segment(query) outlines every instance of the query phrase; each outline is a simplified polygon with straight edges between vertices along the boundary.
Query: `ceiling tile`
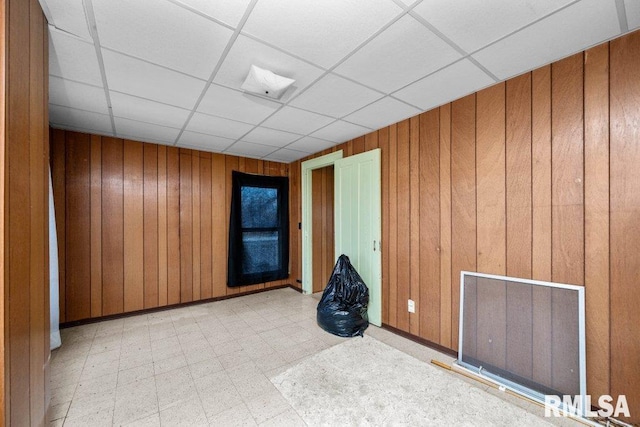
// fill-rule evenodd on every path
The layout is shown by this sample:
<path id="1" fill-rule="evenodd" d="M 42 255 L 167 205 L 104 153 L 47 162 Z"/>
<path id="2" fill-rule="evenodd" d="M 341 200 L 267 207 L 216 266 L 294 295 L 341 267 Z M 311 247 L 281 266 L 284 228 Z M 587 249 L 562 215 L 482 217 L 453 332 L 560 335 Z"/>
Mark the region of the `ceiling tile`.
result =
<path id="1" fill-rule="evenodd" d="M 289 148 L 284 148 L 268 155 L 266 159 L 273 161 L 288 163 L 301 159 L 309 155 L 308 153 L 287 149 Z"/>
<path id="2" fill-rule="evenodd" d="M 111 91 L 110 96 L 112 107 L 113 115 L 118 117 L 177 128 L 181 129 L 191 111 L 184 109 L 120 93 Z"/>
<path id="3" fill-rule="evenodd" d="M 51 22 L 49 24 L 67 32 L 90 41 L 93 41 L 88 28 L 82 0 L 47 0 L 40 3 L 46 3 L 46 7 L 50 13 Z"/>
<path id="4" fill-rule="evenodd" d="M 301 138 L 301 135 L 262 127 L 257 127 L 242 138 L 245 141 L 278 147 L 282 147 L 292 142 Z"/>
<path id="5" fill-rule="evenodd" d="M 333 118 L 287 106 L 280 110 L 266 120 L 262 125 L 268 127 L 300 134 L 308 134 L 326 125 L 334 120 Z"/>
<path id="6" fill-rule="evenodd" d="M 337 143 L 345 142 L 354 138 L 365 134 L 371 132 L 371 129 L 369 128 L 339 120 L 338 120 L 311 134 L 311 136 Z"/>
<path id="7" fill-rule="evenodd" d="M 628 27 L 629 31 L 640 27 L 640 2 L 636 0 L 626 0 L 624 1 Z"/>
<path id="8" fill-rule="evenodd" d="M 60 106 L 49 105 L 49 118 L 50 122 L 54 127 L 63 128 L 69 126 L 77 128 L 96 130 L 98 134 L 112 134 L 112 127 L 110 117 L 107 115 Z"/>
<path id="9" fill-rule="evenodd" d="M 270 146 L 242 141 L 238 141 L 226 150 L 224 154 L 229 154 L 242 156 L 246 156 L 254 158 L 261 158 L 277 149 L 277 148 Z"/>
<path id="10" fill-rule="evenodd" d="M 422 17 L 468 53 L 472 52 L 560 8 L 574 0 L 523 0 L 519 1 L 507 0 L 466 0 L 462 2 L 456 2 L 437 0 L 424 0 L 412 10 Z"/>
<path id="11" fill-rule="evenodd" d="M 452 62 L 461 57 L 459 53 L 411 16 L 406 15 L 380 34 L 334 70 L 338 74 L 344 75 L 354 80 L 386 93 L 392 92 Z"/>
<path id="12" fill-rule="evenodd" d="M 70 81 L 52 75 L 49 79 L 49 103 L 62 106 L 99 113 L 107 115 L 109 114 L 105 93 L 103 88 Z"/>
<path id="13" fill-rule="evenodd" d="M 159 142 L 167 144 L 172 144 L 178 136 L 180 130 L 178 129 L 152 124 L 140 122 L 123 118 L 114 117 L 117 135 L 118 137 L 137 140 L 145 142 Z"/>
<path id="14" fill-rule="evenodd" d="M 192 109 L 205 86 L 205 82 L 149 63 L 107 50 L 103 50 L 103 56 L 108 85 L 111 90 L 130 94 L 144 98 L 184 108 Z"/>
<path id="15" fill-rule="evenodd" d="M 103 84 L 100 70 L 95 50 L 94 45 L 71 35 L 62 32 L 50 26 L 49 29 L 49 73 L 52 75 L 97 86 L 102 86 Z"/>
<path id="16" fill-rule="evenodd" d="M 239 138 L 250 131 L 254 126 L 245 123 L 198 113 L 195 113 L 191 119 L 186 129 L 191 131 L 234 139 L 234 140 Z"/>
<path id="17" fill-rule="evenodd" d="M 251 0 L 235 0 L 231 1 L 219 0 L 173 0 L 179 3 L 182 3 L 200 12 L 225 23 L 231 26 L 236 27 L 243 15 L 250 1 Z"/>
<path id="18" fill-rule="evenodd" d="M 617 35 L 620 31 L 615 2 L 604 2 L 600 0 L 583 0 L 486 48 L 473 55 L 476 60 L 501 79 L 505 79 L 554 61 L 582 50 L 601 41 L 609 39 Z"/>
<path id="19" fill-rule="evenodd" d="M 487 74 L 467 59 L 463 59 L 399 91 L 394 93 L 393 96 L 421 108 L 426 111 L 456 99 L 487 86 L 496 83 Z"/>
<path id="20" fill-rule="evenodd" d="M 312 137 L 306 136 L 294 142 L 286 147 L 287 148 L 307 153 L 316 153 L 336 145 L 332 142 Z"/>
<path id="21" fill-rule="evenodd" d="M 292 87 L 285 92 L 279 101 L 285 102 L 302 89 L 306 87 L 314 81 L 323 73 L 321 69 L 307 63 L 245 36 L 240 35 L 234 43 L 213 81 L 225 86 L 240 89 L 249 72 L 251 64 L 269 70 L 282 76 L 296 80 Z"/>
<path id="22" fill-rule="evenodd" d="M 102 46 L 122 52 L 204 79 L 208 79 L 232 34 L 232 30 L 169 2 L 154 2 L 119 0 L 93 0 L 96 23 Z"/>
<path id="23" fill-rule="evenodd" d="M 177 145 L 189 148 L 215 152 L 220 152 L 229 147 L 235 140 L 221 137 L 203 134 L 189 131 L 185 131 L 181 135 Z"/>
<path id="24" fill-rule="evenodd" d="M 377 101 L 362 109 L 346 117 L 345 120 L 368 127 L 376 130 L 397 122 L 420 113 L 421 111 L 416 108 L 389 97 L 386 97 L 381 100 Z"/>
<path id="25" fill-rule="evenodd" d="M 279 47 L 323 67 L 331 67 L 395 17 L 402 9 L 389 0 L 326 0 L 319 2 L 313 2 L 294 0 L 272 0 L 258 2 L 242 30 Z"/>
<path id="26" fill-rule="evenodd" d="M 328 74 L 291 102 L 290 105 L 338 118 L 348 114 L 380 98 L 384 95 L 358 84 L 350 81 L 334 74 Z"/>
<path id="27" fill-rule="evenodd" d="M 254 124 L 258 124 L 278 109 L 282 104 L 268 100 L 264 98 L 250 95 L 239 91 L 212 84 L 207 91 L 198 108 L 199 112 Z"/>

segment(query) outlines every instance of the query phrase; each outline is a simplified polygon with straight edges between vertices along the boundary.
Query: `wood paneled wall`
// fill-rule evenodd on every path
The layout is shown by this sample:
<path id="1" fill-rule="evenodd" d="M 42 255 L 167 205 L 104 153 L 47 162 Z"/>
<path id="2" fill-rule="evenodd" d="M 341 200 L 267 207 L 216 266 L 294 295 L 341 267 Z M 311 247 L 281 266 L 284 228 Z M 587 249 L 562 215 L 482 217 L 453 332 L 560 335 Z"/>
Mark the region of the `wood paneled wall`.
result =
<path id="1" fill-rule="evenodd" d="M 47 413 L 49 405 L 49 384 L 48 371 L 50 351 L 49 346 L 48 169 L 48 46 L 46 21 L 37 0 L 2 0 L 0 4 L 0 144 L 0 206 L 0 287 L 1 357 L 0 380 L 0 425 L 48 425 Z"/>
<path id="2" fill-rule="evenodd" d="M 51 159 L 59 241 L 60 277 L 60 322 L 67 322 L 225 296 L 290 283 L 286 280 L 235 288 L 227 288 L 227 250 L 232 170 L 270 175 L 288 176 L 288 168 L 286 164 L 249 159 L 67 131 L 51 130 Z"/>
<path id="3" fill-rule="evenodd" d="M 347 156 L 378 147 L 382 148 L 383 286 L 383 323 L 451 349 L 457 349 L 460 269 L 581 285 L 586 287 L 588 390 L 592 395 L 626 394 L 634 421 L 640 420 L 640 382 L 636 380 L 640 361 L 640 289 L 636 282 L 640 267 L 640 181 L 635 174 L 640 167 L 640 32 L 635 32 L 468 96 L 310 157 L 342 149 Z M 300 161 L 291 164 L 293 186 L 299 185 Z M 406 310 L 409 297 L 417 303 L 415 315 Z M 562 322 L 561 302 L 554 311 Z M 300 191 L 292 193 L 294 205 L 300 197 Z M 538 351 L 547 351 L 543 338 Z M 554 375 L 540 367 L 540 375 Z M 300 221 L 299 210 L 292 223 Z"/>
<path id="4" fill-rule="evenodd" d="M 336 260 L 334 254 L 335 250 L 334 239 L 334 182 L 333 178 L 334 174 L 333 166 L 329 166 L 323 168 L 312 170 L 312 233 L 313 255 L 312 265 L 313 271 L 312 276 L 313 292 L 320 292 L 324 290 L 331 275 Z"/>

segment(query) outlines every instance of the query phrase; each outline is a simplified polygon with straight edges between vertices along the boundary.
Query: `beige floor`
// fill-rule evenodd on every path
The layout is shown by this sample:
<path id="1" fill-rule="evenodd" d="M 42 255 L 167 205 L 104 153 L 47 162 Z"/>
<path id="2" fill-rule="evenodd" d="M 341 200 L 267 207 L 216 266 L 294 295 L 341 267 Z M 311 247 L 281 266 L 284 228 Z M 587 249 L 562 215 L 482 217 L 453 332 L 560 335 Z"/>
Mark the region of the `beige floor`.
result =
<path id="1" fill-rule="evenodd" d="M 224 426 L 241 425 L 304 426 L 304 422 L 268 379 L 306 358 L 345 340 L 322 331 L 315 323 L 316 298 L 302 295 L 291 289 L 280 289 L 243 297 L 76 327 L 62 330 L 63 346 L 52 353 L 51 370 L 52 406 L 50 414 L 51 425 L 66 426 L 134 425 L 139 426 L 208 425 Z M 379 328 L 369 327 L 367 334 L 423 361 L 435 359 L 451 364 L 452 358 Z M 539 407 L 468 380 L 475 385 L 539 415 L 544 413 Z M 569 419 L 551 420 L 558 425 L 574 425 Z"/>

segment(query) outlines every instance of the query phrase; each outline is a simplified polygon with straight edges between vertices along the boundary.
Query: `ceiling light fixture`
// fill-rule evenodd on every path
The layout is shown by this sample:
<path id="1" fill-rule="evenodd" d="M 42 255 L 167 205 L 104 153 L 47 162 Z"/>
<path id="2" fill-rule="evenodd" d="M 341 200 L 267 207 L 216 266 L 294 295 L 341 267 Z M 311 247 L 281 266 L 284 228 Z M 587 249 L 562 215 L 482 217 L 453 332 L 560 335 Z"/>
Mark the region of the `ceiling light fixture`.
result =
<path id="1" fill-rule="evenodd" d="M 286 91 L 296 80 L 278 75 L 268 70 L 263 69 L 251 64 L 251 68 L 247 77 L 241 87 L 244 91 L 279 100 Z"/>

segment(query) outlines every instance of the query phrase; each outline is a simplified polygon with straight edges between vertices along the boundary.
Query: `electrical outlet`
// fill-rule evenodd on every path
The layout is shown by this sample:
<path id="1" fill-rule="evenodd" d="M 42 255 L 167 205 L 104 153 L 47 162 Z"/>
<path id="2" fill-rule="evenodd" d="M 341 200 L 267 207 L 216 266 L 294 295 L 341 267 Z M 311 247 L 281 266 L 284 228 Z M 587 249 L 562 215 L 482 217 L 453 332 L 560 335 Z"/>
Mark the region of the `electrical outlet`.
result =
<path id="1" fill-rule="evenodd" d="M 408 302 L 408 309 L 409 313 L 415 313 L 415 302 L 413 300 L 409 299 Z"/>

